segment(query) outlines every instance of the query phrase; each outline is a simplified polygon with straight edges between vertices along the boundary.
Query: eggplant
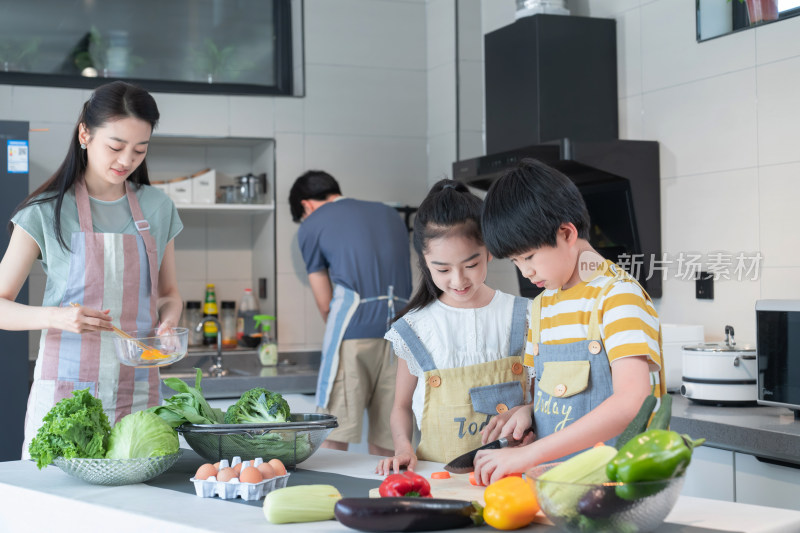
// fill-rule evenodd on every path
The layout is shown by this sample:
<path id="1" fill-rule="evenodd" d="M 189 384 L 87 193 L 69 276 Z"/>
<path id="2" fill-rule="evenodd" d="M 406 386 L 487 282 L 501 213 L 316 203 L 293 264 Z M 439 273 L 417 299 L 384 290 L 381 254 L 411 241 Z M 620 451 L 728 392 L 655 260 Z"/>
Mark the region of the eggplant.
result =
<path id="1" fill-rule="evenodd" d="M 602 486 L 593 488 L 583 495 L 579 501 L 577 507 L 579 512 L 588 518 L 594 519 L 599 518 L 605 518 L 629 508 L 633 502 L 621 499 L 616 493 L 613 486 Z"/>
<path id="2" fill-rule="evenodd" d="M 369 532 L 386 532 L 431 531 L 461 528 L 483 523 L 482 513 L 483 509 L 477 502 L 447 499 L 402 497 L 384 497 L 382 498 L 344 498 L 338 501 L 334 508 L 334 515 L 340 523 L 353 529 Z"/>

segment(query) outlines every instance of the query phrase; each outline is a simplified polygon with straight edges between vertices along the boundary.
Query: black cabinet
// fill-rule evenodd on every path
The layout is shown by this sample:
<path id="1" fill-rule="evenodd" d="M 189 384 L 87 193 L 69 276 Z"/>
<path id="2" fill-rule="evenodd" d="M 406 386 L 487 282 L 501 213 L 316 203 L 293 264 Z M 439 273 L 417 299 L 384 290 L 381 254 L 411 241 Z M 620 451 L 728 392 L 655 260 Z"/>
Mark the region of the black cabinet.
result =
<path id="1" fill-rule="evenodd" d="M 513 23 L 485 35 L 486 139 L 488 155 L 563 138 L 596 141 L 618 139 L 618 105 L 615 19 L 607 19 L 553 15 L 536 15 L 522 18 Z"/>

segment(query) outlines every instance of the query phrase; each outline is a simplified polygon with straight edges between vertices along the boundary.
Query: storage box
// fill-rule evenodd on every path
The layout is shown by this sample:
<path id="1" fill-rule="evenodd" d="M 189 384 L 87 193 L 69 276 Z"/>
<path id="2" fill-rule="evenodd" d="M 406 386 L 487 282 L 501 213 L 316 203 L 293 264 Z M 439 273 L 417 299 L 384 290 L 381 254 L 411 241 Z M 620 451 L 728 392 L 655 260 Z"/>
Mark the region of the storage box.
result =
<path id="1" fill-rule="evenodd" d="M 213 169 L 207 169 L 192 176 L 190 181 L 192 182 L 192 203 L 197 204 L 214 204 L 216 200 L 216 171 Z"/>
<path id="2" fill-rule="evenodd" d="M 181 177 L 168 182 L 169 188 L 169 195 L 175 204 L 188 204 L 192 203 L 192 181 L 187 177 Z"/>

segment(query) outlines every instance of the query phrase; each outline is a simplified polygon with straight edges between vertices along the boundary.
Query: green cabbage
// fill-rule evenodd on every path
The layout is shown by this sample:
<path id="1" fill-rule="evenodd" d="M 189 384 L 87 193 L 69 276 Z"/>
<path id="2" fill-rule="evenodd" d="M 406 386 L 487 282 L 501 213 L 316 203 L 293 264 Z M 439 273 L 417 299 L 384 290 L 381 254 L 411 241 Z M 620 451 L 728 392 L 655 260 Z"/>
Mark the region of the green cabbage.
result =
<path id="1" fill-rule="evenodd" d="M 143 458 L 167 455 L 177 453 L 179 449 L 179 440 L 177 434 L 168 423 L 159 416 L 153 413 L 145 411 L 139 411 L 128 415 L 121 419 L 111 430 L 106 458 L 115 459 Z"/>
<path id="2" fill-rule="evenodd" d="M 35 460 L 39 469 L 51 464 L 54 457 L 75 458 L 101 458 L 105 456 L 107 442 L 111 428 L 100 400 L 92 396 L 88 389 L 73 391 L 73 397 L 60 400 L 44 417 L 42 425 L 29 445 L 29 454 Z"/>

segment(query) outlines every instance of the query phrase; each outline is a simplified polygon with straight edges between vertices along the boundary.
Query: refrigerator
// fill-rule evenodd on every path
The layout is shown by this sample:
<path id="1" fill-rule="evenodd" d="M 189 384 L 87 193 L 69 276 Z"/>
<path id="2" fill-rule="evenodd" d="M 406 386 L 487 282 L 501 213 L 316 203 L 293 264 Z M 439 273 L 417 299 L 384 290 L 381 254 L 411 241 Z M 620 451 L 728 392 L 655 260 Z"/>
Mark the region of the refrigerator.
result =
<path id="1" fill-rule="evenodd" d="M 20 459 L 24 434 L 24 422 L 29 389 L 30 367 L 28 353 L 28 331 L 10 331 L 0 330 L 0 366 L 0 405 L 3 411 L 2 438 L 0 438 L 0 461 L 16 460 Z M 2 149 L 0 159 L 0 220 L 2 224 L 0 231 L 0 254 L 5 254 L 10 238 L 7 226 L 13 211 L 29 193 L 29 122 L 0 120 L 0 142 Z M 28 304 L 28 282 L 26 281 L 15 300 L 20 303 Z"/>

